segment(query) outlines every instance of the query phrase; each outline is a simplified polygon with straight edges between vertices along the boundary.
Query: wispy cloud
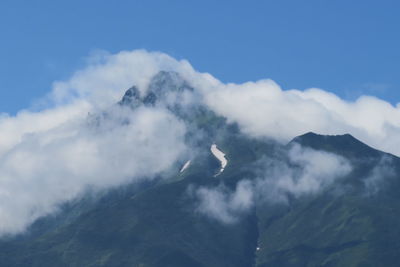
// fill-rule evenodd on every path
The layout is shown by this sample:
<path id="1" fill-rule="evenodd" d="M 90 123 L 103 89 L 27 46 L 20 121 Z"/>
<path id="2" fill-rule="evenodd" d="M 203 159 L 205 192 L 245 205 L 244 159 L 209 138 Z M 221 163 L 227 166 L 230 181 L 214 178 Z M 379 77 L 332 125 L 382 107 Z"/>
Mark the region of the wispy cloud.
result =
<path id="1" fill-rule="evenodd" d="M 367 195 L 371 196 L 377 193 L 386 186 L 388 181 L 395 176 L 396 173 L 393 162 L 393 158 L 387 155 L 383 155 L 379 160 L 379 161 L 372 169 L 369 173 L 363 180 L 365 187 L 365 191 Z"/>
<path id="2" fill-rule="evenodd" d="M 213 188 L 211 187 L 198 187 L 200 188 L 190 187 L 188 191 L 190 195 L 198 200 L 196 211 L 224 223 L 234 223 L 254 205 L 254 191 L 253 184 L 247 180 L 243 180 L 238 183 L 235 191 L 231 192 L 229 189 L 222 185 Z"/>
<path id="3" fill-rule="evenodd" d="M 287 159 L 273 159 L 265 157 L 261 159 L 252 167 L 257 172 L 257 177 L 251 180 L 247 179 L 241 180 L 237 185 L 235 190 L 231 191 L 222 185 L 215 187 L 201 187 L 197 188 L 191 187 L 189 192 L 197 199 L 198 203 L 197 211 L 224 223 L 235 223 L 244 213 L 249 211 L 255 204 L 264 202 L 275 203 L 288 204 L 289 197 L 295 198 L 299 198 L 306 195 L 318 194 L 323 192 L 338 179 L 346 177 L 351 171 L 352 167 L 348 161 L 344 158 L 335 154 L 325 152 L 302 147 L 296 144 L 289 151 Z"/>

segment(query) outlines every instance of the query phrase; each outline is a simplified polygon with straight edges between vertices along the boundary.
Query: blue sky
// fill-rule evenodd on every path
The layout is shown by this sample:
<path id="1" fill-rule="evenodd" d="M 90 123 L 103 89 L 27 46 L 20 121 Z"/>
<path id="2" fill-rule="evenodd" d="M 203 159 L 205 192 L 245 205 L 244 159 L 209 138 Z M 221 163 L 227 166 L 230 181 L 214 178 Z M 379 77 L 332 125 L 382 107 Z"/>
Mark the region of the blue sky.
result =
<path id="1" fill-rule="evenodd" d="M 400 6 L 399 1 L 367 1 L 319 0 L 301 1 L 297 0 L 253 1 L 153 1 L 110 1 L 98 0 L 76 1 L 38 1 L 2 0 L 0 6 L 0 112 L 14 113 L 27 106 L 50 90 L 53 81 L 66 79 L 85 64 L 85 60 L 92 52 L 100 49 L 113 52 L 143 48 L 151 51 L 156 50 L 167 53 L 176 58 L 187 58 L 197 70 L 211 73 L 224 82 L 240 82 L 269 78 L 279 83 L 284 89 L 318 87 L 335 93 L 346 99 L 352 99 L 363 94 L 371 94 L 395 103 L 400 102 L 400 48 L 400 17 L 398 13 Z"/>

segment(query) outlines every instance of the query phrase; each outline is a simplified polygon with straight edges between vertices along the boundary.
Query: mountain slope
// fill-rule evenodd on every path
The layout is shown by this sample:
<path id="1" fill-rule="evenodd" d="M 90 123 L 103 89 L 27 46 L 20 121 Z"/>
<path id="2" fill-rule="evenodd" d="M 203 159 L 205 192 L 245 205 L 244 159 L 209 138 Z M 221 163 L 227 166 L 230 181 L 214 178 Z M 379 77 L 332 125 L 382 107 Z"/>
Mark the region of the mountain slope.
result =
<path id="1" fill-rule="evenodd" d="M 281 215 L 271 222 L 268 222 L 268 217 L 260 220 L 259 225 L 261 233 L 260 241 L 262 248 L 257 255 L 258 266 L 396 266 L 399 258 L 397 253 L 400 243 L 398 238 L 400 234 L 397 226 L 400 221 L 400 199 L 398 193 L 400 189 L 399 178 L 400 162 L 398 158 L 372 149 L 349 135 L 337 136 L 323 136 L 310 133 L 293 139 L 304 146 L 308 145 L 315 149 L 322 149 L 348 156 L 352 161 L 354 169 L 350 175 L 321 194 L 307 197 L 296 202 L 288 208 L 287 212 Z M 372 176 L 377 168 L 382 168 L 379 179 L 379 189 L 373 192 L 367 191 L 368 184 L 364 181 Z"/>

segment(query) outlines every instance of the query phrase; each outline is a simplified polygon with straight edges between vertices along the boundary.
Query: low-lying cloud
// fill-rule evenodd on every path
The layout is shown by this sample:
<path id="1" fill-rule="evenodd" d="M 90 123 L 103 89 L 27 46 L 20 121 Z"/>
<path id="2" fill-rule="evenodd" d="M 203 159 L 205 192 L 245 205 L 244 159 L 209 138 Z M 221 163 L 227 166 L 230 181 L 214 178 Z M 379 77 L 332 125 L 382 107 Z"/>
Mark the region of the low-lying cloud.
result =
<path id="1" fill-rule="evenodd" d="M 351 172 L 352 168 L 351 164 L 344 158 L 335 154 L 302 147 L 296 144 L 290 149 L 286 160 L 280 160 L 268 158 L 261 158 L 253 167 L 258 176 L 253 180 L 245 179 L 241 180 L 237 185 L 234 191 L 230 191 L 222 185 L 213 188 L 207 187 L 191 188 L 189 192 L 197 199 L 197 211 L 221 222 L 226 223 L 234 223 L 244 214 L 250 210 L 255 204 L 267 202 L 272 203 L 288 204 L 289 197 L 298 198 L 307 195 L 321 193 L 337 180 L 345 177 Z"/>
<path id="2" fill-rule="evenodd" d="M 235 191 L 231 192 L 223 185 L 213 188 L 202 187 L 196 188 L 191 187 L 189 190 L 190 195 L 198 200 L 196 211 L 224 223 L 234 223 L 254 205 L 254 186 L 249 180 L 243 180 L 238 183 Z"/>
<path id="3" fill-rule="evenodd" d="M 372 169 L 367 177 L 364 177 L 363 182 L 365 187 L 365 191 L 368 196 L 374 195 L 382 189 L 387 185 L 387 183 L 391 178 L 395 177 L 396 172 L 393 163 L 393 158 L 387 155 L 383 155 L 380 159 L 378 163 Z"/>
<path id="4" fill-rule="evenodd" d="M 135 112 L 119 107 L 115 107 L 108 117 L 99 122 L 93 122 L 92 118 L 80 120 L 73 120 L 48 130 L 26 134 L 18 143 L 1 155 L 0 160 L 0 234 L 9 233 L 16 233 L 22 231 L 32 222 L 39 217 L 50 213 L 56 210 L 57 205 L 80 196 L 87 188 L 101 189 L 147 178 L 152 178 L 156 175 L 168 170 L 186 149 L 184 142 L 185 126 L 171 114 L 164 110 L 145 108 L 139 108 Z M 129 123 L 120 124 L 122 120 Z"/>
<path id="5" fill-rule="evenodd" d="M 170 168 L 188 150 L 184 143 L 185 125 L 164 107 L 140 108 L 134 112 L 113 106 L 119 101 L 127 88 L 136 84 L 143 96 L 151 78 L 160 70 L 176 71 L 195 88 L 196 100 L 233 122 L 237 122 L 243 132 L 253 137 L 271 137 L 285 142 L 298 135 L 310 131 L 326 134 L 338 134 L 349 133 L 370 145 L 400 156 L 400 108 L 372 96 L 364 96 L 354 101 L 346 101 L 333 94 L 320 89 L 296 90 L 283 90 L 270 79 L 240 84 L 224 84 L 209 74 L 196 72 L 186 60 L 177 60 L 165 54 L 138 50 L 121 52 L 116 54 L 98 53 L 89 58 L 87 67 L 76 72 L 69 80 L 55 82 L 51 91 L 43 100 L 39 108 L 23 110 L 14 116 L 0 114 L 0 234 L 21 232 L 36 219 L 57 209 L 59 204 L 77 197 L 89 187 L 103 188 L 118 185 L 146 177 L 151 177 Z M 305 161 L 304 166 L 304 177 L 282 176 L 273 186 L 277 192 L 288 190 L 295 195 L 312 192 L 326 183 L 313 174 L 320 172 L 321 177 L 328 173 Z M 249 197 L 249 186 L 244 182 L 234 195 L 228 195 L 222 188 L 209 192 L 199 190 L 199 196 L 208 196 L 210 204 L 215 199 L 222 199 L 224 204 L 220 210 L 216 205 L 214 213 L 218 213 L 221 209 L 229 211 L 223 220 L 232 221 L 236 211 L 252 205 L 253 197 Z M 111 120 L 105 121 L 99 126 L 89 121 L 94 114 L 99 114 L 105 110 L 114 114 L 111 118 L 122 117 L 131 123 L 116 124 Z M 324 168 L 328 169 L 339 164 L 342 169 L 347 169 L 340 161 L 331 161 L 329 156 L 325 155 Z M 201 209 L 207 210 L 208 204 L 204 204 Z"/>

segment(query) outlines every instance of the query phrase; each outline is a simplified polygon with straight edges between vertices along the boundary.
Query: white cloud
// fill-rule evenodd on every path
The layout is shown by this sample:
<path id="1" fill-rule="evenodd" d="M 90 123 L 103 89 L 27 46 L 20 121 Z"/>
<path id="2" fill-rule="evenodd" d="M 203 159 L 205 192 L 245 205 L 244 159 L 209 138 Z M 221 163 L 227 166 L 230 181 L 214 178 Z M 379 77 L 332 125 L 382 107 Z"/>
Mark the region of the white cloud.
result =
<path id="1" fill-rule="evenodd" d="M 243 180 L 238 183 L 235 191 L 231 192 L 225 187 L 221 185 L 217 187 L 213 188 L 202 187 L 196 188 L 191 188 L 190 193 L 196 197 L 198 201 L 197 211 L 212 218 L 225 223 L 234 223 L 246 212 L 253 206 L 253 186 L 251 182 L 246 180 Z"/>
<path id="2" fill-rule="evenodd" d="M 350 133 L 368 144 L 385 151 L 400 155 L 400 108 L 377 98 L 364 96 L 353 102 L 344 101 L 333 94 L 317 89 L 284 91 L 277 84 L 270 80 L 237 84 L 223 84 L 209 74 L 196 72 L 187 61 L 174 59 L 164 53 L 140 51 L 125 51 L 115 54 L 97 53 L 88 60 L 88 66 L 76 72 L 69 80 L 55 82 L 52 90 L 42 103 L 42 109 L 37 111 L 23 110 L 13 117 L 3 113 L 0 117 L 0 234 L 21 231 L 38 217 L 53 211 L 59 203 L 74 198 L 89 186 L 102 187 L 113 186 L 145 176 L 150 176 L 168 169 L 185 151 L 183 140 L 185 125 L 164 109 L 140 109 L 133 113 L 126 114 L 124 110 L 114 110 L 116 116 L 127 116 L 132 123 L 128 125 L 114 125 L 112 121 L 104 121 L 102 128 L 95 130 L 86 124 L 87 113 L 97 114 L 104 110 L 109 110 L 122 96 L 125 90 L 133 85 L 137 85 L 143 94 L 150 78 L 160 70 L 173 70 L 178 72 L 197 90 L 195 99 L 204 103 L 216 112 L 239 124 L 244 133 L 257 137 L 270 137 L 285 141 L 309 131 L 325 134 L 335 134 Z M 285 187 L 301 194 L 307 188 L 319 188 L 321 180 L 305 179 L 297 181 L 287 180 Z M 216 192 L 212 197 L 225 199 L 229 210 L 238 203 L 251 203 L 237 196 L 222 197 Z"/>
<path id="3" fill-rule="evenodd" d="M 84 120 L 72 121 L 50 130 L 34 133 L 24 136 L 23 140 L 0 157 L 0 234 L 21 231 L 30 223 L 39 217 L 54 211 L 59 204 L 77 197 L 89 187 L 100 188 L 105 188 L 145 178 L 151 178 L 164 171 L 169 169 L 185 150 L 183 140 L 185 132 L 185 126 L 165 110 L 144 108 L 139 108 L 136 112 L 122 110 L 118 110 L 118 114 L 103 122 L 99 126 L 91 124 Z M 120 124 L 120 120 L 114 117 L 123 115 L 125 120 L 129 118 L 130 124 Z"/>
<path id="4" fill-rule="evenodd" d="M 393 163 L 393 158 L 386 155 L 385 154 L 373 168 L 368 175 L 368 176 L 363 179 L 364 184 L 367 195 L 373 195 L 377 193 L 387 185 L 387 183 L 391 178 L 395 177 L 395 171 Z"/>
<path id="5" fill-rule="evenodd" d="M 86 99 L 98 108 L 105 108 L 119 100 L 124 91 L 135 84 L 143 94 L 144 93 L 151 78 L 161 70 L 171 71 L 172 70 L 191 76 L 194 71 L 188 62 L 184 60 L 178 61 L 165 54 L 156 52 L 150 53 L 143 50 L 137 50 L 133 51 L 123 51 L 116 54 L 110 54 L 106 52 L 99 52 L 93 55 L 89 58 L 87 67 L 78 71 L 67 81 L 59 81 L 54 83 L 52 92 L 49 96 L 50 100 L 58 104 L 68 103 L 73 99 Z"/>
<path id="6" fill-rule="evenodd" d="M 86 116 L 91 107 L 84 101 L 77 101 L 72 104 L 44 110 L 40 112 L 30 112 L 26 110 L 20 111 L 15 117 L 4 114 L 0 118 L 0 156 L 22 141 L 24 137 L 29 136 L 29 134 L 44 132 L 57 127 L 72 119 Z"/>
<path id="7" fill-rule="evenodd" d="M 287 194 L 291 194 L 295 197 L 299 197 L 310 194 L 318 194 L 331 185 L 338 179 L 344 177 L 350 173 L 352 169 L 351 164 L 344 158 L 335 154 L 303 147 L 295 143 L 289 151 L 287 161 L 281 161 L 266 159 L 261 160 L 258 165 L 260 169 L 259 177 L 257 181 L 258 187 L 261 191 L 260 198 L 274 202 L 287 202 Z"/>
<path id="8" fill-rule="evenodd" d="M 322 134 L 340 134 L 349 133 L 371 146 L 400 156 L 400 105 L 394 106 L 383 100 L 370 96 L 363 96 L 352 102 L 346 101 L 331 93 L 318 89 L 309 89 L 304 91 L 294 90 L 283 90 L 274 82 L 270 80 L 262 80 L 257 82 L 250 82 L 242 84 L 225 84 L 219 83 L 202 87 L 204 91 L 207 104 L 218 113 L 226 117 L 231 121 L 238 122 L 244 132 L 256 137 L 272 137 L 286 142 L 292 138 L 310 131 Z"/>

